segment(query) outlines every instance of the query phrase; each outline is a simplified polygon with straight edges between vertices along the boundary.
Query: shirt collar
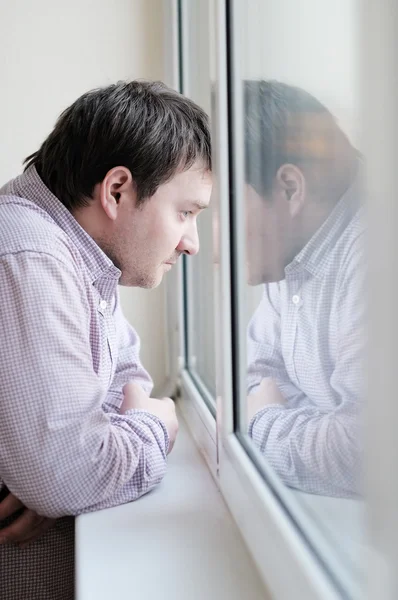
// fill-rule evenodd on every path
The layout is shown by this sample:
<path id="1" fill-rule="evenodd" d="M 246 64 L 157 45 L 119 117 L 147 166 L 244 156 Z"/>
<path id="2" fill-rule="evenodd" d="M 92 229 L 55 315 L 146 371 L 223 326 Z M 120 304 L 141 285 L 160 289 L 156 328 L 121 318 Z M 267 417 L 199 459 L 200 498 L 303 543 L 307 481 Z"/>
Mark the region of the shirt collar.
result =
<path id="1" fill-rule="evenodd" d="M 32 202 L 47 213 L 72 241 L 78 249 L 88 270 L 92 283 L 103 278 L 116 280 L 120 278 L 121 272 L 105 254 L 97 244 L 79 224 L 70 212 L 46 186 L 38 174 L 35 166 L 31 166 L 25 172 L 5 186 L 0 193 L 16 195 Z"/>
<path id="2" fill-rule="evenodd" d="M 299 267 L 306 269 L 311 275 L 322 277 L 333 259 L 333 251 L 339 239 L 350 223 L 360 213 L 363 185 L 363 170 L 360 164 L 356 177 L 351 185 L 338 202 L 328 217 L 300 252 L 296 256 L 293 260 L 285 269 L 286 275 L 293 272 Z"/>

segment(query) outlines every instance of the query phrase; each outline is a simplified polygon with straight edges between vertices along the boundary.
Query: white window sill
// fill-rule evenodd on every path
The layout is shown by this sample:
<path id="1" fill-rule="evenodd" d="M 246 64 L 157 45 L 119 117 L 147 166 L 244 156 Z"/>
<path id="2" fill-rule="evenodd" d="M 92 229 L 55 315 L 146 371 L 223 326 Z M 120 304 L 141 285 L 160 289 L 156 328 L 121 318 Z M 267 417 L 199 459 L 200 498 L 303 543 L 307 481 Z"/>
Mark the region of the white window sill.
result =
<path id="1" fill-rule="evenodd" d="M 228 436 L 222 448 L 219 482 L 232 512 L 248 545 L 252 550 L 264 580 L 275 598 L 286 598 L 294 591 L 296 598 L 338 599 L 341 595 L 319 562 L 314 560 L 314 554 L 280 504 L 266 485 L 241 446 L 234 436 Z M 363 506 L 359 502 L 337 498 L 322 497 L 285 488 L 281 484 L 288 513 L 296 516 L 306 537 L 321 553 L 333 574 L 346 590 L 350 590 L 353 598 L 362 598 L 363 566 Z M 205 459 L 211 472 L 217 477 L 216 429 L 214 420 L 189 372 L 182 371 L 182 393 L 179 399 L 179 409 L 183 412 L 196 443 Z"/>
<path id="2" fill-rule="evenodd" d="M 184 421 L 180 417 L 180 431 L 176 445 L 170 456 L 168 472 L 162 484 L 154 491 L 133 503 L 79 517 L 76 522 L 76 600 L 139 598 L 143 600 L 205 600 L 242 600 L 263 600 L 269 597 L 233 520 L 211 475 L 188 432 Z"/>

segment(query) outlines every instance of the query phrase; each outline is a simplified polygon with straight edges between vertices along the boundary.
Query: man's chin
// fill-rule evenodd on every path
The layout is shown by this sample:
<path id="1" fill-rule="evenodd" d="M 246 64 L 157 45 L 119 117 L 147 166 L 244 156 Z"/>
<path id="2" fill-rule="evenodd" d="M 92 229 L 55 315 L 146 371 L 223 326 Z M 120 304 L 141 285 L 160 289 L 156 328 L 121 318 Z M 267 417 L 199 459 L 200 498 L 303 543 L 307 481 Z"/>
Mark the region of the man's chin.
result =
<path id="1" fill-rule="evenodd" d="M 247 277 L 247 281 L 248 285 L 253 287 L 264 284 L 273 283 L 281 281 L 286 277 L 284 271 L 272 273 L 254 273 L 249 271 Z"/>
<path id="2" fill-rule="evenodd" d="M 143 275 L 131 277 L 127 276 L 122 273 L 122 274 L 119 280 L 119 285 L 129 287 L 138 287 L 144 289 L 151 289 L 155 288 L 159 286 L 161 282 L 163 277 L 163 273 L 157 273 L 156 276 Z"/>
<path id="3" fill-rule="evenodd" d="M 165 272 L 163 269 L 159 269 L 152 277 L 148 277 L 144 283 L 141 287 L 143 287 L 146 289 L 153 289 L 158 287 L 161 283 L 163 279 Z"/>
<path id="4" fill-rule="evenodd" d="M 143 284 L 139 286 L 146 289 L 154 289 L 158 287 L 162 281 L 163 279 L 163 274 L 161 274 L 156 277 L 150 278 L 141 283 Z"/>
<path id="5" fill-rule="evenodd" d="M 264 283 L 264 278 L 259 273 L 251 272 L 248 268 L 247 277 L 247 283 L 248 285 L 253 287 L 261 284 Z"/>

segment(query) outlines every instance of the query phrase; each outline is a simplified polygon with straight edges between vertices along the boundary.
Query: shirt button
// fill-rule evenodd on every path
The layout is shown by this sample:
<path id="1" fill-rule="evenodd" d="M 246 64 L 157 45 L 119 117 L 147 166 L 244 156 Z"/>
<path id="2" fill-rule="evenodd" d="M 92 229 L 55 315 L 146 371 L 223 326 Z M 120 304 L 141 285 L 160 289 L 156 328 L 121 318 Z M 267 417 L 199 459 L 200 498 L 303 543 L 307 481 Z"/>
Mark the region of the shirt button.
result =
<path id="1" fill-rule="evenodd" d="M 294 295 L 292 298 L 292 302 L 296 305 L 299 304 L 300 300 L 300 297 L 298 295 Z"/>
<path id="2" fill-rule="evenodd" d="M 107 308 L 107 301 L 103 300 L 101 300 L 99 306 L 100 304 L 100 308 L 104 310 L 105 309 Z"/>

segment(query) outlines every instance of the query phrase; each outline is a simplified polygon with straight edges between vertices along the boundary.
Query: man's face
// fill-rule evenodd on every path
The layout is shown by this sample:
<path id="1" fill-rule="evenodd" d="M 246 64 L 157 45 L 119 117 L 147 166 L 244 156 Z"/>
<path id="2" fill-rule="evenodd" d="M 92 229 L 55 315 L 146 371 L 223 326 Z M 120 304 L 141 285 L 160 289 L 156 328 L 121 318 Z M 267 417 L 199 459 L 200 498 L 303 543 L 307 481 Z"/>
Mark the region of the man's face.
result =
<path id="1" fill-rule="evenodd" d="M 288 204 L 282 194 L 274 193 L 266 198 L 261 197 L 251 186 L 247 185 L 245 191 L 246 233 L 246 264 L 247 278 L 249 285 L 257 285 L 281 280 L 285 278 L 284 269 L 289 260 L 291 249 L 293 231 L 292 230 L 293 223 Z"/>
<path id="2" fill-rule="evenodd" d="M 196 164 L 188 170 L 178 173 L 168 182 L 160 186 L 153 196 L 137 207 L 133 197 L 130 203 L 126 203 L 123 211 L 119 216 L 112 235 L 112 239 L 105 250 L 122 273 L 120 280 L 121 285 L 151 288 L 158 286 L 164 275 L 183 253 L 194 255 L 199 251 L 199 242 L 197 228 L 197 218 L 202 209 L 208 207 L 212 186 L 211 173 L 204 171 L 200 164 Z"/>

